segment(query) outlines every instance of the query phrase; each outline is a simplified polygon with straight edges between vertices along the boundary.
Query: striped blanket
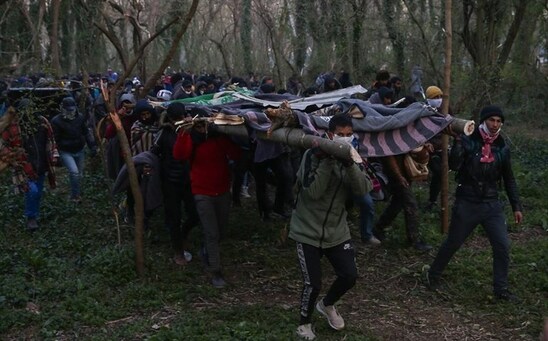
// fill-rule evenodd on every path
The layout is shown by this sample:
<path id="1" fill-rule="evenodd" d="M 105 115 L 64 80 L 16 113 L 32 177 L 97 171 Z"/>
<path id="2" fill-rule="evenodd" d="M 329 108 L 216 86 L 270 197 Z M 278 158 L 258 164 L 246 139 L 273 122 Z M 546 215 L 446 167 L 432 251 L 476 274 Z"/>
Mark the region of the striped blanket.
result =
<path id="1" fill-rule="evenodd" d="M 402 154 L 414 149 L 422 145 L 449 125 L 454 118 L 450 116 L 443 116 L 428 106 L 421 103 L 415 103 L 408 107 L 403 109 L 386 108 L 389 113 L 377 111 L 366 102 L 357 100 L 343 100 L 334 104 L 346 112 L 351 109 L 352 105 L 359 106 L 364 115 L 361 119 L 353 118 L 353 126 L 359 142 L 359 152 L 362 157 L 377 157 Z M 299 126 L 306 134 L 321 135 L 327 130 L 331 116 L 317 116 L 294 110 L 299 122 Z M 268 117 L 260 110 L 240 110 L 232 108 L 224 112 L 242 116 L 245 120 L 247 126 L 253 130 L 267 131 L 271 123 Z"/>
<path id="2" fill-rule="evenodd" d="M 455 119 L 450 116 L 443 116 L 426 104 L 418 102 L 402 109 L 383 106 L 356 99 L 347 98 L 352 95 L 363 91 L 361 87 L 350 87 L 337 92 L 321 94 L 307 98 L 296 98 L 292 96 L 271 94 L 259 96 L 242 91 L 227 92 L 222 100 L 213 96 L 184 101 L 188 108 L 195 106 L 202 107 L 211 113 L 220 112 L 229 115 L 238 115 L 244 118 L 251 138 L 256 138 L 254 131 L 267 131 L 271 125 L 271 121 L 263 111 L 265 107 L 279 107 L 283 100 L 288 100 L 292 109 L 298 120 L 299 126 L 305 133 L 320 136 L 327 130 L 330 118 L 324 114 L 332 112 L 352 112 L 354 117 L 356 112 L 361 113 L 362 118 L 353 118 L 354 130 L 360 144 L 359 151 L 362 157 L 376 157 L 403 154 L 420 146 L 447 127 Z M 307 112 L 311 109 L 321 109 L 315 112 Z"/>

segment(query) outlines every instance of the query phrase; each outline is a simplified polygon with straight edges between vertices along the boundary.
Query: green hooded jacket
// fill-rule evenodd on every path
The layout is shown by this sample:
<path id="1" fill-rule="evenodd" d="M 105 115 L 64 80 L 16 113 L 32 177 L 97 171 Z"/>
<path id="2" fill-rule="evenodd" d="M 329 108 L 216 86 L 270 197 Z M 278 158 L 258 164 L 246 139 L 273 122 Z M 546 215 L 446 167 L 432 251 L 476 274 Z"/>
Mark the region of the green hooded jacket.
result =
<path id="1" fill-rule="evenodd" d="M 350 232 L 346 220 L 347 214 L 346 201 L 356 195 L 364 195 L 370 191 L 372 187 L 371 182 L 362 168 L 357 164 L 353 163 L 349 166 L 345 166 L 334 158 L 328 157 L 317 157 L 311 150 L 307 150 L 303 156 L 300 167 L 297 173 L 297 188 L 296 203 L 291 217 L 289 237 L 298 242 L 321 248 L 329 248 L 340 244 L 350 239 Z"/>

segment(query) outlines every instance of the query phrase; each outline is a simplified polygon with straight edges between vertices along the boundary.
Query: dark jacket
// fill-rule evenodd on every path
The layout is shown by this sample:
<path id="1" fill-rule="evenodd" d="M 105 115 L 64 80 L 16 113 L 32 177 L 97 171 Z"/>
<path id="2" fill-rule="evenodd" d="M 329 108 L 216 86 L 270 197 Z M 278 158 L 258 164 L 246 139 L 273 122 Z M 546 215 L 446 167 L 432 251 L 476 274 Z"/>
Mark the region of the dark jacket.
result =
<path id="1" fill-rule="evenodd" d="M 90 130 L 86 123 L 85 119 L 82 114 L 77 114 L 73 120 L 64 119 L 60 113 L 53 118 L 51 122 L 53 129 L 56 142 L 59 150 L 64 152 L 75 153 L 81 151 L 87 143 L 90 149 L 94 149 L 96 145 Z"/>
<path id="2" fill-rule="evenodd" d="M 456 139 L 449 156 L 449 169 L 457 171 L 456 177 L 458 185 L 455 196 L 465 198 L 470 201 L 483 202 L 498 200 L 499 196 L 498 192 L 502 181 L 503 183 L 513 211 L 522 211 L 522 208 L 514 175 L 511 166 L 510 151 L 502 136 L 498 137 L 491 146 L 491 150 L 495 157 L 494 161 L 490 163 L 484 163 L 480 162 L 483 140 L 477 127 L 473 134 Z"/>
<path id="3" fill-rule="evenodd" d="M 132 157 L 137 174 L 139 178 L 139 184 L 144 202 L 144 208 L 147 212 L 155 209 L 163 204 L 163 196 L 161 186 L 160 173 L 158 172 L 159 166 L 159 158 L 150 151 L 146 151 Z M 113 194 L 121 192 L 129 188 L 129 176 L 126 163 L 124 164 L 117 177 L 113 187 Z M 150 172 L 145 174 L 145 166 L 150 167 Z"/>
<path id="4" fill-rule="evenodd" d="M 189 172 L 189 166 L 188 161 L 176 160 L 173 156 L 173 148 L 177 139 L 177 133 L 173 124 L 168 122 L 166 117 L 162 115 L 160 131 L 157 136 L 151 151 L 155 154 L 159 156 L 161 167 L 161 175 L 162 181 L 166 181 L 181 184 L 190 181 Z"/>
<path id="5" fill-rule="evenodd" d="M 23 146 L 25 150 L 28 162 L 31 164 L 37 175 L 42 176 L 48 171 L 49 167 L 49 161 L 50 157 L 47 146 L 48 138 L 48 134 L 46 128 L 40 127 L 35 133 L 29 136 L 23 137 Z"/>

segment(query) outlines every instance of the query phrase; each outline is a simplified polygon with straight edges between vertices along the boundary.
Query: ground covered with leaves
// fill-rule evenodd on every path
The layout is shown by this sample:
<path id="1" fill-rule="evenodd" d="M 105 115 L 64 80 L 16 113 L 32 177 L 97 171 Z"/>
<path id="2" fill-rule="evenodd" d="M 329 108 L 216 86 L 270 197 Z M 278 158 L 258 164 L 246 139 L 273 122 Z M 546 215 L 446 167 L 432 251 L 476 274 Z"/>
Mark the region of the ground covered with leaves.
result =
<path id="1" fill-rule="evenodd" d="M 133 227 L 121 222 L 118 228 L 111 206 L 122 198 L 111 200 L 99 160 L 91 160 L 86 171 L 84 201 L 80 204 L 69 203 L 66 171 L 60 169 L 60 188 L 45 193 L 40 230 L 34 233 L 25 232 L 22 210 L 24 198 L 11 194 L 8 174 L 2 173 L 0 211 L 0 334 L 2 339 L 108 340 L 173 339 L 204 340 L 295 340 L 301 280 L 293 241 L 286 239 L 287 223 L 283 221 L 261 223 L 253 199 L 244 200 L 241 207 L 233 208 L 228 234 L 222 245 L 222 258 L 229 287 L 215 290 L 209 283 L 196 252 L 200 244 L 199 228 L 192 231 L 192 251 L 196 258 L 184 268 L 173 263 L 168 234 L 163 227 L 161 210 L 156 213 L 145 239 L 146 274 L 143 279 L 137 277 L 134 264 Z M 398 218 L 383 245 L 375 248 L 356 243 L 360 280 L 338 305 L 348 327 L 342 332 L 331 331 L 324 318 L 316 315 L 313 320 L 316 333 L 324 340 L 536 340 L 541 330 L 544 318 L 548 317 L 548 191 L 548 147 L 533 137 L 511 139 L 516 174 L 525 206 L 525 223 L 520 226 L 509 225 L 512 243 L 510 277 L 511 288 L 523 300 L 518 304 L 494 301 L 491 290 L 491 253 L 488 241 L 480 227 L 456 255 L 445 272 L 442 289 L 438 292 L 427 291 L 422 282 L 422 267 L 430 263 L 443 238 L 439 230 L 439 218 L 437 212 L 421 212 L 421 229 L 426 240 L 436 247 L 432 253 L 420 253 L 406 246 L 402 218 Z M 425 203 L 427 186 L 419 184 L 416 188 L 420 203 Z M 356 211 L 351 216 L 353 237 L 359 241 Z M 327 261 L 324 267 L 325 287 L 334 276 Z M 377 212 L 381 212 L 386 203 L 378 203 Z"/>

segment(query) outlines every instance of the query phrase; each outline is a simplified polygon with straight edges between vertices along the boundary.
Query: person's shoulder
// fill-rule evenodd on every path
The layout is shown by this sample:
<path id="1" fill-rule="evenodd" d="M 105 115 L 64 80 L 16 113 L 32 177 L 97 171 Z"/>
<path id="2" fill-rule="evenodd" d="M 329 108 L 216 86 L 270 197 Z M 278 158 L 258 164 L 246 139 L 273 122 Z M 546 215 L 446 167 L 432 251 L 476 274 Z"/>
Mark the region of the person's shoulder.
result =
<path id="1" fill-rule="evenodd" d="M 61 114 L 57 114 L 48 121 L 52 124 L 56 124 L 60 122 L 62 118 Z M 41 115 L 39 115 L 41 121 L 42 120 L 43 122 L 44 118 L 47 122 L 47 118 Z"/>

